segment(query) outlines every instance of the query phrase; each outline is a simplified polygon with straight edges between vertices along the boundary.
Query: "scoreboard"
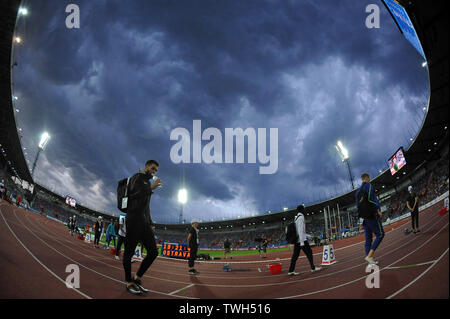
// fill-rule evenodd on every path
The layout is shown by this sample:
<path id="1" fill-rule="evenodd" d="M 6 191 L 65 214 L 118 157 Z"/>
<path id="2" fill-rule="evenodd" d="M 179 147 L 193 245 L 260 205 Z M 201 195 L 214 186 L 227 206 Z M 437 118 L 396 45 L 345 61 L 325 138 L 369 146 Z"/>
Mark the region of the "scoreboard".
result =
<path id="1" fill-rule="evenodd" d="M 161 248 L 161 256 L 172 257 L 174 258 L 187 259 L 190 257 L 190 249 L 187 244 L 171 243 L 169 243 L 163 242 Z"/>

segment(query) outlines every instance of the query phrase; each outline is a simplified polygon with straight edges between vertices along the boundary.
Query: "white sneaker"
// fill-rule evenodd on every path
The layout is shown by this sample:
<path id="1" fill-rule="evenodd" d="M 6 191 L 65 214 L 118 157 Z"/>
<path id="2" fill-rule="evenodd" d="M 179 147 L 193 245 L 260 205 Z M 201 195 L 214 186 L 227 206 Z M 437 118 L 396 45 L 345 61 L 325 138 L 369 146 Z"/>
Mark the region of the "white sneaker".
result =
<path id="1" fill-rule="evenodd" d="M 120 257 L 116 255 L 115 254 L 115 259 L 118 260 L 120 260 Z"/>
<path id="2" fill-rule="evenodd" d="M 372 258 L 368 257 L 365 257 L 365 260 L 370 264 L 374 264 L 374 265 L 378 264 L 378 261 L 376 261 Z"/>
<path id="3" fill-rule="evenodd" d="M 301 273 L 295 272 L 289 272 L 288 275 L 291 276 L 296 276 L 300 274 Z"/>
<path id="4" fill-rule="evenodd" d="M 310 271 L 313 273 L 319 271 L 323 268 L 319 267 L 315 267 L 315 269 Z"/>

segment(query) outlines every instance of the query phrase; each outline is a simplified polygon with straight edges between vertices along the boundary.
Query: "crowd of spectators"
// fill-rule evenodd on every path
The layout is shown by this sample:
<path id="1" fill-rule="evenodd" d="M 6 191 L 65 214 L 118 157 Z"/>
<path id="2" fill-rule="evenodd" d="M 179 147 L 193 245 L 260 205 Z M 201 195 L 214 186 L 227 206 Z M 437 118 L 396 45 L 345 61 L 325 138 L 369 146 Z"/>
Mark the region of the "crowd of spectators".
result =
<path id="1" fill-rule="evenodd" d="M 443 194 L 449 190 L 449 167 L 448 162 L 449 158 L 448 155 L 439 161 L 431 172 L 425 174 L 417 181 L 411 184 L 414 190 L 419 197 L 419 207 L 427 203 Z M 392 219 L 400 216 L 408 212 L 408 209 L 406 205 L 406 200 L 408 196 L 407 186 L 403 189 L 398 191 L 393 195 L 391 196 L 387 205 L 387 214 L 384 215 L 384 222 L 388 218 Z"/>

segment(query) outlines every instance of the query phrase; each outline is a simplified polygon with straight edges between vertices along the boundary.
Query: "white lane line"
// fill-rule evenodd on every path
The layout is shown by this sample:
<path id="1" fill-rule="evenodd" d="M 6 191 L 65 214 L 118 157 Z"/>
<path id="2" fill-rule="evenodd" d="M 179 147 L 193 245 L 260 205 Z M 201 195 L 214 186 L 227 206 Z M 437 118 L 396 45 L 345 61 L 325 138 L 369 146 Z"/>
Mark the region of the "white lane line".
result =
<path id="1" fill-rule="evenodd" d="M 11 228 L 5 218 L 2 212 L 1 207 L 0 209 L 0 214 L 3 219 L 5 223 L 5 224 L 16 239 L 31 256 L 45 269 L 51 274 L 64 284 L 67 288 L 66 283 L 66 281 L 62 279 L 52 271 L 42 262 L 27 248 L 27 246 L 22 243 L 22 242 Z M 92 299 L 93 298 L 75 288 L 69 288 L 72 289 L 84 297 L 88 299 Z"/>
<path id="2" fill-rule="evenodd" d="M 435 262 L 437 260 L 434 260 L 430 261 L 421 263 L 406 265 L 399 266 L 387 267 L 384 269 L 407 269 L 412 267 L 416 267 L 424 265 L 427 265 Z"/>
<path id="3" fill-rule="evenodd" d="M 40 238 L 31 231 L 17 216 L 14 209 L 14 211 L 13 212 L 15 216 L 24 227 L 34 236 L 42 242 L 47 246 L 65 258 L 70 260 L 84 268 L 85 268 L 99 275 L 124 285 L 127 283 L 122 281 L 121 281 L 104 274 L 96 271 L 71 258 L 65 255 L 50 245 L 46 243 L 43 239 Z M 163 295 L 169 295 L 166 293 L 160 292 L 152 290 L 149 290 L 150 292 Z M 187 297 L 183 297 L 174 295 L 177 297 L 182 298 L 189 298 Z M 70 247 L 66 246 L 67 248 L 71 249 Z M 97 261 L 101 263 L 103 262 Z M 93 258 L 88 258 L 91 259 Z M 113 267 L 116 268 L 118 267 Z"/>
<path id="4" fill-rule="evenodd" d="M 181 291 L 182 291 L 191 287 L 195 285 L 193 284 L 189 284 L 191 285 L 188 285 L 178 290 L 172 291 L 174 292 L 169 293 L 169 295 L 172 295 L 180 292 Z"/>
<path id="5" fill-rule="evenodd" d="M 435 261 L 434 260 L 433 264 L 429 267 L 416 278 L 402 288 L 386 298 L 387 299 L 391 299 L 396 296 L 403 291 L 413 284 L 422 277 L 430 270 L 448 253 L 449 249 L 448 247 L 443 254 Z"/>
<path id="6" fill-rule="evenodd" d="M 368 278 L 365 276 L 353 280 L 336 286 L 335 286 L 320 290 L 302 294 L 293 296 L 282 297 L 276 299 L 281 299 L 296 298 L 315 294 L 328 291 L 345 286 L 363 279 Z M 435 237 L 445 228 L 450 224 L 448 223 L 447 223 L 429 239 L 410 253 L 399 259 L 387 266 L 381 269 L 380 268 L 380 272 L 384 270 L 394 264 L 404 259 L 415 252 L 421 248 Z"/>

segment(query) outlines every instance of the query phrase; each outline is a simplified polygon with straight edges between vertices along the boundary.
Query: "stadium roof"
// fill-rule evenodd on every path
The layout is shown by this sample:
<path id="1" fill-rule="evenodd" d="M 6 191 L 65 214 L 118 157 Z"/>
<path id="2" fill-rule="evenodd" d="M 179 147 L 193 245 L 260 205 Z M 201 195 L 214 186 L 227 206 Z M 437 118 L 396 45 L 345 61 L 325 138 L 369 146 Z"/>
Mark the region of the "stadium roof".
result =
<path id="1" fill-rule="evenodd" d="M 410 0 L 412 1 L 399 1 L 406 9 L 414 25 L 422 44 L 423 49 L 427 58 L 427 67 L 429 72 L 430 88 L 430 95 L 427 113 L 421 129 L 414 141 L 405 153 L 408 164 L 402 171 L 393 177 L 388 169 L 372 179 L 372 183 L 377 191 L 381 190 L 383 185 L 388 189 L 409 179 L 411 173 L 422 167 L 426 167 L 427 163 L 441 157 L 443 152 L 448 151 L 448 131 L 449 99 L 448 70 L 449 66 L 448 55 L 448 21 L 443 1 Z M 9 173 L 34 184 L 22 150 L 14 116 L 11 89 L 13 85 L 11 75 L 13 67 L 20 67 L 20 61 L 12 61 L 12 47 L 15 24 L 21 0 L 12 0 L 0 2 L 0 28 L 1 32 L 0 43 L 0 141 L 1 146 L 5 151 L 6 162 L 12 162 L 8 167 Z M 309 206 L 307 211 L 318 212 L 326 206 L 350 206 L 354 201 L 354 191 L 332 199 Z M 293 211 L 287 211 L 280 214 L 289 214 Z M 265 219 L 267 216 L 258 216 Z M 244 218 L 242 222 L 247 222 Z"/>

